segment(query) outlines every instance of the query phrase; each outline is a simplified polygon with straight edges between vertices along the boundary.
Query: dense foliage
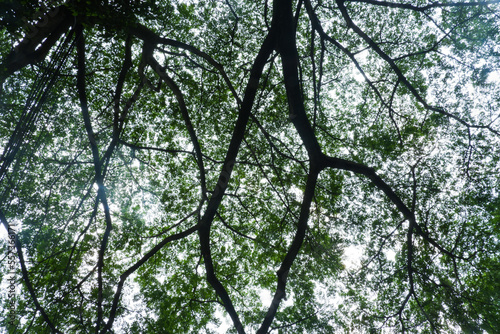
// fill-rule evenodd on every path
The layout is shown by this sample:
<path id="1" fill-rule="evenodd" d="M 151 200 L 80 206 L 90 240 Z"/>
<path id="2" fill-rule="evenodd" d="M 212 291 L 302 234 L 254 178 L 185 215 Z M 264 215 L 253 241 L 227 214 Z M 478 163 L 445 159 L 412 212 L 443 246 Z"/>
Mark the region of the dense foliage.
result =
<path id="1" fill-rule="evenodd" d="M 2 288 L 13 275 L 16 281 L 15 312 L 0 312 L 2 326 L 15 333 L 300 333 L 499 333 L 500 315 L 500 0 L 400 0 L 130 1 L 79 0 L 35 2 L 9 0 L 1 2 L 0 55 L 0 140 L 3 148 L 0 172 L 0 219 L 10 237 L 2 240 Z M 14 298 L 3 289 L 0 310 L 8 310 Z M 12 251 L 17 257 L 14 274 L 6 264 Z"/>

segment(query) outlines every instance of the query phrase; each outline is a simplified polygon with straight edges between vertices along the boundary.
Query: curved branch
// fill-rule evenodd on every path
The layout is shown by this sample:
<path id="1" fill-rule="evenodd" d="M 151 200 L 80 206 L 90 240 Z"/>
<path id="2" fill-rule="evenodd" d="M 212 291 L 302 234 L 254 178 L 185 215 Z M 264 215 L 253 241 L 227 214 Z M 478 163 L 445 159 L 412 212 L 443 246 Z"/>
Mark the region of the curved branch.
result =
<path id="1" fill-rule="evenodd" d="M 311 165 L 311 169 L 308 176 L 299 218 L 296 233 L 287 253 L 277 273 L 277 288 L 270 306 L 267 312 L 264 320 L 256 334 L 263 334 L 267 333 L 270 326 L 273 321 L 281 300 L 286 296 L 285 290 L 289 271 L 302 246 L 308 225 L 307 224 L 309 217 L 311 204 L 314 196 L 317 180 L 320 170 Z"/>
<path id="2" fill-rule="evenodd" d="M 460 2 L 438 3 L 433 3 L 423 6 L 416 6 L 411 4 L 388 2 L 389 1 L 366 0 L 344 0 L 348 2 L 367 3 L 368 4 L 386 7 L 407 9 L 416 11 L 421 12 L 431 9 L 435 8 L 456 7 L 467 7 L 486 6 L 500 3 L 500 0 L 483 1 L 475 2 Z"/>
<path id="3" fill-rule="evenodd" d="M 154 70 L 167 84 L 174 94 L 179 104 L 183 118 L 196 154 L 196 159 L 200 173 L 201 188 L 202 194 L 202 200 L 205 200 L 207 192 L 206 183 L 205 171 L 201 149 L 198 138 L 192 124 L 186 105 L 183 94 L 177 85 L 163 69 L 153 56 L 153 46 L 145 44 L 143 51 L 147 61 Z"/>
<path id="4" fill-rule="evenodd" d="M 114 297 L 108 321 L 104 328 L 102 329 L 101 334 L 105 333 L 111 329 L 116 316 L 116 313 L 124 284 L 127 278 L 145 263 L 166 245 L 171 242 L 177 240 L 184 238 L 192 234 L 198 229 L 198 225 L 196 225 L 182 232 L 169 236 L 164 239 L 147 253 L 138 261 L 128 269 L 120 276 L 120 280 L 117 287 Z"/>
<path id="5" fill-rule="evenodd" d="M 397 208 L 409 222 L 410 224 L 423 239 L 443 253 L 449 255 L 450 257 L 465 260 L 469 259 L 457 255 L 447 250 L 435 240 L 429 236 L 427 232 L 423 231 L 419 224 L 417 224 L 414 213 L 402 200 L 386 182 L 376 173 L 374 169 L 362 164 L 339 158 L 334 158 L 323 154 L 322 164 L 324 168 L 328 167 L 338 169 L 349 171 L 366 176 L 373 182 L 375 186 L 385 194 L 391 202 L 395 204 Z"/>
<path id="6" fill-rule="evenodd" d="M 151 45 L 155 45 L 162 44 L 184 49 L 193 53 L 207 61 L 210 64 L 219 71 L 234 97 L 237 101 L 240 107 L 242 102 L 224 70 L 223 66 L 214 59 L 209 55 L 193 46 L 179 41 L 161 37 L 157 35 L 152 31 L 146 27 L 140 24 L 139 24 L 130 29 L 130 33 L 142 40 L 147 44 Z"/>
<path id="7" fill-rule="evenodd" d="M 470 124 L 459 117 L 448 112 L 442 108 L 429 105 L 412 84 L 411 84 L 393 59 L 380 48 L 376 42 L 372 40 L 369 36 L 354 23 L 350 17 L 345 6 L 345 0 L 336 0 L 336 2 L 348 27 L 349 27 L 369 45 L 383 60 L 387 62 L 398 78 L 408 89 L 416 99 L 420 103 L 424 106 L 424 108 L 444 115 L 455 120 L 468 128 L 476 128 L 487 129 L 493 133 L 500 136 L 500 132 L 492 128 L 488 125 L 476 125 Z"/>
<path id="8" fill-rule="evenodd" d="M 102 203 L 105 216 L 106 226 L 101 243 L 98 256 L 98 299 L 97 301 L 98 313 L 95 333 L 99 333 L 103 315 L 102 303 L 103 299 L 103 280 L 102 276 L 104 264 L 104 254 L 106 250 L 110 233 L 112 228 L 111 216 L 104 185 L 104 181 L 102 171 L 102 164 L 99 157 L 99 152 L 92 127 L 88 107 L 85 83 L 85 44 L 83 28 L 80 24 L 77 28 L 77 55 L 78 61 L 77 88 L 84 121 L 91 148 L 94 161 L 95 177 L 98 188 L 98 193 L 97 197 Z"/>
<path id="9" fill-rule="evenodd" d="M 221 299 L 226 310 L 229 314 L 237 331 L 241 334 L 245 332 L 238 315 L 226 290 L 217 278 L 215 272 L 213 264 L 210 246 L 210 229 L 218 207 L 222 201 L 229 179 L 231 175 L 233 166 L 243 139 L 246 127 L 249 120 L 262 72 L 268 58 L 274 49 L 275 43 L 275 33 L 272 29 L 263 42 L 261 47 L 252 67 L 250 77 L 245 90 L 245 95 L 240 108 L 238 117 L 222 169 L 214 192 L 209 202 L 205 213 L 201 219 L 200 224 L 199 234 L 201 250 L 204 260 L 207 274 L 207 279 Z"/>
<path id="10" fill-rule="evenodd" d="M 21 267 L 22 276 L 27 289 L 35 306 L 36 310 L 40 312 L 44 320 L 50 328 L 54 333 L 62 334 L 55 326 L 52 322 L 42 306 L 40 304 L 37 297 L 34 289 L 30 280 L 23 253 L 21 244 L 17 235 L 10 226 L 2 210 L 0 208 L 0 219 L 5 228 L 10 235 L 14 235 L 14 240 L 17 253 Z"/>

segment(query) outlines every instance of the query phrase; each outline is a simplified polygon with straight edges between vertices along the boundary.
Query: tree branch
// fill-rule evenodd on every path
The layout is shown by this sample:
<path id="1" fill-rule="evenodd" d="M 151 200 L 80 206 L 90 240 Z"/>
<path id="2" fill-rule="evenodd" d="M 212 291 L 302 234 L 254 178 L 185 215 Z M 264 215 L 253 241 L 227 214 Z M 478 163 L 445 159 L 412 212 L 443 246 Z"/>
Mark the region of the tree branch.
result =
<path id="1" fill-rule="evenodd" d="M 99 157 L 99 152 L 92 127 L 88 108 L 85 84 L 85 43 L 83 31 L 83 27 L 78 24 L 77 31 L 77 51 L 78 63 L 77 86 L 81 107 L 88 138 L 90 143 L 94 161 L 94 166 L 96 178 L 96 182 L 98 186 L 98 197 L 102 203 L 105 216 L 106 226 L 102 239 L 98 257 L 98 298 L 97 302 L 98 314 L 96 323 L 95 334 L 99 333 L 103 315 L 102 305 L 103 297 L 103 280 L 102 276 L 104 264 L 104 254 L 106 250 L 109 237 L 112 229 L 112 225 L 110 212 L 105 191 L 100 158 Z"/>
<path id="2" fill-rule="evenodd" d="M 310 208 L 314 194 L 318 175 L 321 169 L 319 164 L 322 153 L 319 144 L 306 114 L 303 99 L 303 95 L 300 88 L 298 68 L 299 60 L 296 45 L 294 20 L 291 1 L 285 0 L 274 1 L 272 28 L 279 30 L 277 47 L 282 60 L 283 71 L 286 91 L 289 108 L 290 118 L 305 145 L 310 161 L 310 167 L 297 227 L 297 231 L 277 273 L 277 287 L 272 302 L 260 327 L 256 334 L 263 334 L 268 332 L 270 326 L 274 319 L 280 303 L 286 294 L 285 290 L 289 271 L 303 243 L 307 228 L 307 224 L 310 212 Z"/>
<path id="3" fill-rule="evenodd" d="M 438 3 L 433 3 L 423 6 L 416 6 L 411 4 L 388 2 L 389 1 L 366 0 L 345 0 L 345 2 L 362 3 L 367 3 L 373 5 L 388 7 L 393 8 L 399 8 L 412 10 L 420 12 L 435 8 L 456 7 L 465 7 L 486 6 L 500 3 L 500 0 L 483 1 L 473 2 L 460 2 Z"/>
<path id="4" fill-rule="evenodd" d="M 246 127 L 251 113 L 262 72 L 268 58 L 274 49 L 275 43 L 275 33 L 272 29 L 263 42 L 252 67 L 250 77 L 246 87 L 245 94 L 239 112 L 239 116 L 237 120 L 223 166 L 214 193 L 210 199 L 205 213 L 201 219 L 199 232 L 201 251 L 204 259 L 208 282 L 211 284 L 222 301 L 226 310 L 230 316 L 237 331 L 241 334 L 245 332 L 237 313 L 227 292 L 216 276 L 212 260 L 210 245 L 210 231 L 212 223 L 218 207 L 222 201 L 224 193 L 227 187 L 234 163 L 243 139 Z"/>
<path id="5" fill-rule="evenodd" d="M 147 62 L 154 70 L 167 84 L 174 94 L 179 104 L 183 118 L 196 154 L 196 159 L 200 175 L 202 197 L 202 201 L 206 200 L 207 193 L 206 180 L 203 156 L 197 135 L 193 127 L 182 92 L 175 82 L 170 77 L 152 55 L 154 47 L 145 43 L 143 52 Z"/>
<path id="6" fill-rule="evenodd" d="M 429 105 L 425 100 L 418 92 L 415 87 L 411 84 L 392 58 L 388 55 L 363 31 L 354 23 L 350 17 L 344 4 L 345 0 L 335 0 L 348 26 L 366 42 L 383 60 L 387 62 L 399 79 L 408 89 L 416 99 L 419 102 L 424 106 L 424 108 L 444 115 L 455 120 L 468 128 L 478 128 L 487 129 L 493 133 L 500 136 L 500 132 L 492 128 L 488 125 L 476 125 L 470 124 L 459 117 L 448 112 L 442 108 Z"/>
<path id="7" fill-rule="evenodd" d="M 273 321 L 280 303 L 282 299 L 286 296 L 286 288 L 287 278 L 291 267 L 302 246 L 308 225 L 307 223 L 309 218 L 311 204 L 313 199 L 318 175 L 320 171 L 319 169 L 315 168 L 311 164 L 305 190 L 297 227 L 296 233 L 287 253 L 277 273 L 277 287 L 273 299 L 262 324 L 256 334 L 264 334 L 268 332 L 270 326 Z"/>
<path id="8" fill-rule="evenodd" d="M 43 15 L 35 25 L 30 27 L 30 31 L 13 50 L 6 57 L 2 62 L 0 76 L 0 92 L 4 81 L 8 77 L 25 66 L 39 62 L 44 59 L 51 48 L 55 45 L 58 40 L 69 28 L 73 19 L 69 12 L 65 6 L 59 6 Z"/>
<path id="9" fill-rule="evenodd" d="M 100 334 L 103 334 L 111 330 L 114 321 L 116 316 L 116 313 L 124 284 L 127 278 L 152 257 L 164 247 L 164 246 L 173 241 L 181 239 L 186 237 L 198 230 L 199 226 L 196 225 L 182 232 L 175 234 L 169 236 L 164 239 L 147 253 L 138 261 L 128 269 L 120 276 L 120 280 L 117 287 L 110 312 L 108 322 L 102 330 Z"/>
<path id="10" fill-rule="evenodd" d="M 50 319 L 45 310 L 40 304 L 37 297 L 34 289 L 31 282 L 24 258 L 21 244 L 17 235 L 10 226 L 2 210 L 0 208 L 0 219 L 6 230 L 9 234 L 14 236 L 14 240 L 17 253 L 21 267 L 22 276 L 27 289 L 35 306 L 36 310 L 40 312 L 44 320 L 50 328 L 54 333 L 62 334 L 55 326 Z"/>

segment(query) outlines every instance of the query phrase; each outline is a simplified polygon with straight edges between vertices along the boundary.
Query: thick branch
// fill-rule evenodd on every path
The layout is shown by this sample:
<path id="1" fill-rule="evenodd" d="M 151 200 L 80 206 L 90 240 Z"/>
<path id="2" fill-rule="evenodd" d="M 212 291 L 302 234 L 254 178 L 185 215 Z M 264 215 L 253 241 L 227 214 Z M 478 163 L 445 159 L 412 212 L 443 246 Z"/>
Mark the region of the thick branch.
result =
<path id="1" fill-rule="evenodd" d="M 313 129 L 306 113 L 303 100 L 303 95 L 300 86 L 298 69 L 299 59 L 296 44 L 295 28 L 291 4 L 287 1 L 282 0 L 275 3 L 273 23 L 279 28 L 278 48 L 282 61 L 285 85 L 289 109 L 289 117 L 297 130 L 308 152 L 309 158 L 313 160 L 318 160 L 321 155 L 321 150 Z"/>
<path id="2" fill-rule="evenodd" d="M 210 245 L 210 231 L 212 223 L 218 207 L 222 201 L 224 193 L 227 187 L 238 152 L 241 145 L 254 102 L 259 82 L 262 72 L 267 60 L 274 49 L 275 39 L 275 35 L 273 29 L 265 39 L 253 64 L 249 80 L 245 91 L 245 95 L 239 111 L 239 116 L 237 120 L 223 166 L 214 192 L 209 202 L 206 210 L 200 222 L 199 236 L 201 249 L 207 273 L 207 279 L 223 302 L 225 308 L 231 317 L 234 325 L 240 334 L 245 332 L 230 298 L 226 290 L 217 278 L 215 272 L 212 260 Z"/>
<path id="3" fill-rule="evenodd" d="M 291 1 L 285 0 L 276 0 L 274 4 L 273 21 L 271 26 L 279 30 L 277 47 L 282 60 L 285 85 L 289 107 L 290 118 L 301 138 L 307 150 L 310 161 L 310 167 L 296 233 L 288 251 L 277 273 L 277 286 L 273 300 L 267 312 L 263 322 L 257 333 L 262 334 L 267 333 L 270 326 L 273 321 L 281 301 L 286 295 L 285 291 L 288 273 L 304 241 L 310 209 L 314 194 L 318 175 L 320 171 L 319 160 L 322 154 L 319 144 L 306 114 L 303 100 L 303 96 L 300 86 L 298 69 L 299 59 L 296 46 L 295 25 Z"/>
<path id="4" fill-rule="evenodd" d="M 27 65 L 36 63 L 44 59 L 50 49 L 55 45 L 57 41 L 69 28 L 73 19 L 67 9 L 63 6 L 60 6 L 44 14 L 34 26 L 30 26 L 30 31 L 13 51 L 8 54 L 2 63 L 0 75 L 0 87 L 4 80 L 9 76 Z"/>
<path id="5" fill-rule="evenodd" d="M 103 315 L 102 305 L 103 297 L 103 282 L 102 275 L 104 264 L 104 255 L 112 228 L 111 217 L 104 186 L 100 160 L 99 156 L 99 152 L 92 128 L 88 107 L 85 84 L 85 44 L 83 30 L 81 24 L 77 29 L 77 46 L 78 64 L 77 87 L 85 126 L 91 147 L 94 161 L 95 177 L 98 188 L 98 197 L 102 203 L 105 215 L 106 227 L 100 246 L 98 258 L 98 301 L 97 299 L 98 314 L 95 333 L 99 333 Z"/>

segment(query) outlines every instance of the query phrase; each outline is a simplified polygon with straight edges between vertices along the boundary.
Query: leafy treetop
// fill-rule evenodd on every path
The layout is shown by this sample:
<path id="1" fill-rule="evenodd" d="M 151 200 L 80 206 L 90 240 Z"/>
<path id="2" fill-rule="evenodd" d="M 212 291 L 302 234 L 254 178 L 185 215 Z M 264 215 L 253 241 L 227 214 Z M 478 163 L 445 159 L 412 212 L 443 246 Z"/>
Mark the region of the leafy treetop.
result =
<path id="1" fill-rule="evenodd" d="M 4 1 L 1 5 L 0 66 L 0 138 L 3 148 L 0 170 L 0 220 L 14 240 L 18 271 L 15 275 L 20 288 L 15 298 L 16 313 L 1 312 L 2 325 L 16 333 L 216 333 L 227 329 L 227 333 L 457 333 L 495 333 L 500 326 L 500 198 L 500 105 L 500 5 L 498 0 L 459 1 L 395 0 L 154 1 L 54 0 L 38 6 L 28 1 Z M 0 277 L 5 282 L 13 275 L 3 265 Z M 3 293 L 1 309 L 8 310 L 12 302 Z M 4 255 L 11 250 L 7 241 L 1 242 Z"/>

